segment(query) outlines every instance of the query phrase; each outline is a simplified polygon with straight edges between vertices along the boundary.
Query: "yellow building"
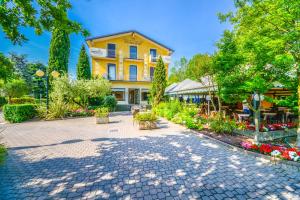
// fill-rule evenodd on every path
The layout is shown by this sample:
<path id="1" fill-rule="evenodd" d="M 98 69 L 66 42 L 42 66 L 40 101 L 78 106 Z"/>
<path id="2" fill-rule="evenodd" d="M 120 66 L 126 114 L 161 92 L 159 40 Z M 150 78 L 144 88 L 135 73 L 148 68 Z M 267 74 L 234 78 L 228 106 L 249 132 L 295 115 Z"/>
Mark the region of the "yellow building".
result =
<path id="1" fill-rule="evenodd" d="M 130 105 L 135 104 L 147 104 L 148 95 L 154 73 L 156 62 L 160 56 L 161 56 L 165 64 L 167 72 L 173 50 L 158 42 L 136 31 L 128 31 L 102 36 L 88 38 L 86 41 L 89 47 L 92 60 L 92 76 L 101 76 L 106 78 L 112 82 L 112 91 L 118 101 L 118 104 Z"/>

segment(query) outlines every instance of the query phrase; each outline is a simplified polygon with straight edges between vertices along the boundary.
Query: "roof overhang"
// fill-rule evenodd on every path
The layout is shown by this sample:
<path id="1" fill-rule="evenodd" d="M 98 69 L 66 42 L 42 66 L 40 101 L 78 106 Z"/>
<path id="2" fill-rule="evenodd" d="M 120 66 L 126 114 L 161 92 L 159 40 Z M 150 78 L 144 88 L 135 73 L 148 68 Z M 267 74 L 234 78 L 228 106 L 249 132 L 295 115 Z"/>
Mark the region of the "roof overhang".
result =
<path id="1" fill-rule="evenodd" d="M 112 34 L 110 34 L 99 36 L 86 38 L 86 42 L 89 44 L 88 42 L 97 41 L 101 41 L 109 39 L 117 38 L 122 36 L 131 35 L 137 34 L 139 36 L 154 44 L 155 44 L 169 51 L 171 55 L 174 51 L 174 50 L 151 38 L 139 32 L 134 30 L 129 30 L 131 31 L 125 31 Z"/>

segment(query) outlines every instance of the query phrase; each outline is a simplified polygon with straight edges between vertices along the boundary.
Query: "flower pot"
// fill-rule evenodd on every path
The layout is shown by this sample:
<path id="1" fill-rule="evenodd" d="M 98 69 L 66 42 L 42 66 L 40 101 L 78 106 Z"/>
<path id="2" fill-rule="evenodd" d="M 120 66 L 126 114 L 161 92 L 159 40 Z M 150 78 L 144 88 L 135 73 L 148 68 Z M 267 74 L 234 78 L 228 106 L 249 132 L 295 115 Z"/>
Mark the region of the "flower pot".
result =
<path id="1" fill-rule="evenodd" d="M 108 116 L 106 117 L 98 117 L 94 118 L 96 119 L 96 124 L 105 124 L 109 123 L 109 117 Z"/>
<path id="2" fill-rule="evenodd" d="M 148 121 L 139 121 L 138 124 L 140 130 L 148 130 L 157 128 L 157 126 L 156 122 Z"/>

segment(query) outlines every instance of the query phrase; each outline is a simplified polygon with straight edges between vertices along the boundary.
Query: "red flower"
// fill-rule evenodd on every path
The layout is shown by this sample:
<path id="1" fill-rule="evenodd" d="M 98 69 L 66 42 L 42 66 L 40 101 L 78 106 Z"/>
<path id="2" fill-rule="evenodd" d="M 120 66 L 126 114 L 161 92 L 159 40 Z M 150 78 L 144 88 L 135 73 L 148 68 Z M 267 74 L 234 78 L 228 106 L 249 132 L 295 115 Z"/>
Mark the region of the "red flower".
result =
<path id="1" fill-rule="evenodd" d="M 291 159 L 289 155 L 289 152 L 290 151 L 286 150 L 282 152 L 282 157 L 288 160 L 292 160 Z"/>
<path id="2" fill-rule="evenodd" d="M 300 151 L 299 152 L 298 150 L 297 155 L 300 156 Z"/>
<path id="3" fill-rule="evenodd" d="M 285 151 L 287 149 L 285 147 L 281 146 L 272 146 L 272 150 L 277 150 L 281 152 Z"/>
<path id="4" fill-rule="evenodd" d="M 272 152 L 272 146 L 268 144 L 262 144 L 260 148 L 260 152 L 264 153 L 268 153 L 268 154 Z"/>
<path id="5" fill-rule="evenodd" d="M 290 151 L 297 152 L 297 149 L 295 148 L 289 148 L 286 150 Z"/>
<path id="6" fill-rule="evenodd" d="M 252 144 L 252 145 L 251 149 L 255 150 L 259 150 L 259 146 L 255 144 Z"/>

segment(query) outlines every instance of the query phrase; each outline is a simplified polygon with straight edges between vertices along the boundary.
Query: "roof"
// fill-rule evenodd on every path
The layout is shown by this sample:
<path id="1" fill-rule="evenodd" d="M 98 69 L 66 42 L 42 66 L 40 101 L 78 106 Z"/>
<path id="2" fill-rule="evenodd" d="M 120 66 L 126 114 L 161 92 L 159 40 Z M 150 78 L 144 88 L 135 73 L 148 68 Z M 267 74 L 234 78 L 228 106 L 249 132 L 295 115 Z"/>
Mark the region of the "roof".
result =
<path id="1" fill-rule="evenodd" d="M 127 30 L 129 31 L 125 31 L 112 34 L 109 34 L 98 36 L 86 38 L 86 41 L 92 41 L 90 40 L 100 39 L 113 36 L 121 35 L 131 33 L 135 33 L 155 43 L 167 49 L 172 52 L 174 52 L 174 50 L 159 42 L 139 32 L 135 30 Z"/>
<path id="2" fill-rule="evenodd" d="M 204 93 L 208 91 L 208 88 L 213 88 L 214 91 L 214 85 L 210 83 L 209 78 L 210 77 L 202 77 L 200 82 L 194 81 L 190 79 L 186 79 L 183 81 L 178 83 L 174 83 L 166 88 L 165 93 L 168 94 L 182 94 L 199 93 Z"/>

